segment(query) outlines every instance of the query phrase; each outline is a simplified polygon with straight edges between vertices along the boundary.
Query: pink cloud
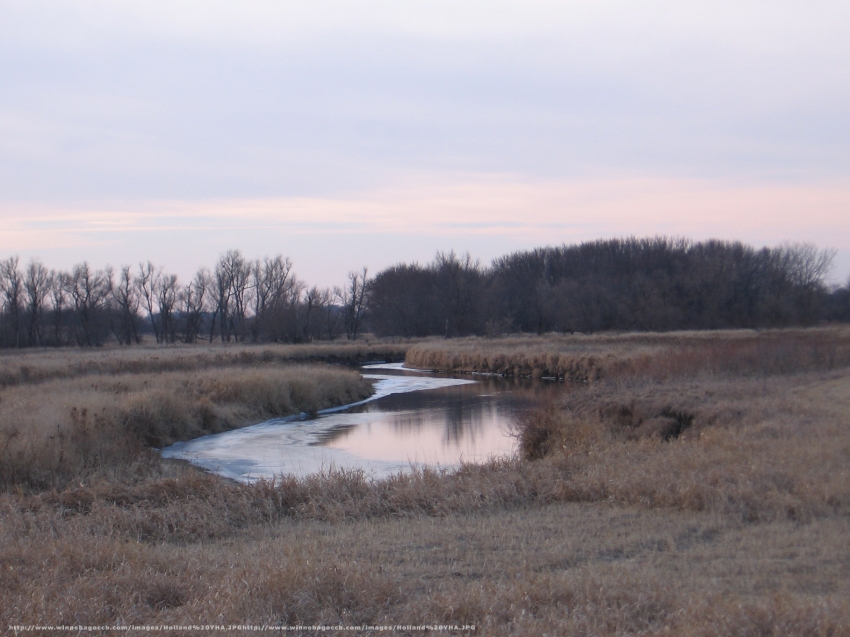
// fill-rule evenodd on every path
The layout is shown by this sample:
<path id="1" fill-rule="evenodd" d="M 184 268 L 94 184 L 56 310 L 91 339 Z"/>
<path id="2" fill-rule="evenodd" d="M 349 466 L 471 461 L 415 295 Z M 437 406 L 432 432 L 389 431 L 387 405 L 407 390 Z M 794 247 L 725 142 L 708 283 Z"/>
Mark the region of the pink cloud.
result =
<path id="1" fill-rule="evenodd" d="M 817 246 L 839 248 L 839 263 L 850 249 L 850 186 L 842 184 L 732 184 L 718 181 L 659 178 L 631 178 L 557 181 L 521 181 L 510 176 L 468 175 L 463 178 L 413 177 L 402 180 L 392 187 L 333 198 L 228 199 L 204 201 L 136 201 L 63 207 L 31 202 L 0 206 L 0 253 L 34 255 L 53 263 L 52 254 L 61 255 L 63 263 L 88 259 L 96 263 L 122 263 L 151 258 L 166 264 L 176 264 L 183 277 L 200 264 L 208 264 L 225 248 L 240 247 L 250 256 L 281 251 L 298 258 L 308 269 L 302 273 L 310 279 L 312 270 L 331 267 L 312 254 L 324 251 L 330 236 L 345 250 L 335 252 L 334 270 L 326 279 L 342 279 L 346 270 L 366 263 L 375 270 L 398 260 L 429 259 L 435 249 L 456 248 L 487 259 L 512 250 L 616 236 L 665 234 L 695 238 L 737 239 L 757 245 L 775 245 L 784 241 L 813 241 Z M 419 255 L 409 252 L 421 241 Z M 386 246 L 386 253 L 376 252 L 375 246 Z M 405 252 L 395 244 L 406 243 Z"/>

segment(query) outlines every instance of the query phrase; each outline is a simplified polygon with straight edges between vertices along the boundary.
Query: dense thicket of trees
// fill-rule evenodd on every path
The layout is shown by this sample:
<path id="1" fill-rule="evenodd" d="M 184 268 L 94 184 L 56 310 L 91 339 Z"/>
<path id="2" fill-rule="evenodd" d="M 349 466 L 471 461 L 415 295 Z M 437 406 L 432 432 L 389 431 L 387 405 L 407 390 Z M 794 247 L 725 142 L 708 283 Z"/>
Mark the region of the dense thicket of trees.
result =
<path id="1" fill-rule="evenodd" d="M 479 333 L 487 320 L 485 302 L 486 274 L 478 261 L 473 261 L 469 255 L 459 257 L 452 253 L 438 253 L 433 263 L 423 266 L 416 264 L 398 264 L 381 272 L 370 282 L 370 329 L 381 335 L 396 335 L 410 337 L 438 334 L 449 336 Z"/>
<path id="2" fill-rule="evenodd" d="M 793 244 L 758 250 L 737 242 L 710 241 L 702 242 L 660 237 L 605 240 L 518 252 L 496 259 L 488 269 L 468 257 L 440 253 L 430 265 L 398 264 L 378 273 L 371 285 L 370 327 L 379 335 L 421 336 L 432 334 L 459 335 L 510 332 L 592 332 L 604 330 L 656 330 L 809 325 L 824 319 L 848 320 L 847 288 L 829 291 L 824 282 L 833 254 L 810 245 Z"/>
<path id="3" fill-rule="evenodd" d="M 124 345 L 138 344 L 146 332 L 159 343 L 209 341 L 304 342 L 345 336 L 352 339 L 366 331 L 392 336 L 461 335 L 515 332 L 696 329 L 809 325 L 825 320 L 850 321 L 850 284 L 829 290 L 824 282 L 833 254 L 803 243 L 758 249 L 736 242 L 697 242 L 659 237 L 606 240 L 517 252 L 500 258 L 486 268 L 468 255 L 438 253 L 432 264 L 395 264 L 370 279 L 366 269 L 350 273 L 345 287 L 323 289 L 309 287 L 294 274 L 292 261 L 282 256 L 251 261 L 235 250 L 222 254 L 212 271 L 202 267 L 187 284 L 149 262 L 133 267 L 94 269 L 85 261 L 68 272 L 49 270 L 37 259 L 23 266 L 15 256 L 0 262 L 0 347 L 66 346 L 97 346 L 112 340 Z"/>

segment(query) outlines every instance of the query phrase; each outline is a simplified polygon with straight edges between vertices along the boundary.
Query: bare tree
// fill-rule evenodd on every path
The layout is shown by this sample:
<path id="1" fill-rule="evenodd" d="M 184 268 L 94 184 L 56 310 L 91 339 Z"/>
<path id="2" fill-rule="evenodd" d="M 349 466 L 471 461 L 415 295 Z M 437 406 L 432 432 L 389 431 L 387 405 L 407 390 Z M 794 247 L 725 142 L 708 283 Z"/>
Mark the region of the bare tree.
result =
<path id="1" fill-rule="evenodd" d="M 317 300 L 317 308 L 320 308 L 321 322 L 327 339 L 332 341 L 339 337 L 343 331 L 341 317 L 341 313 L 334 302 L 337 297 L 338 288 L 333 289 L 325 288 L 320 290 Z"/>
<path id="2" fill-rule="evenodd" d="M 112 329 L 119 343 L 128 345 L 141 342 L 138 330 L 139 312 L 141 301 L 139 287 L 133 279 L 130 266 L 122 266 L 118 282 L 113 288 L 111 294 L 115 307 L 115 314 Z"/>
<path id="3" fill-rule="evenodd" d="M 103 339 L 102 316 L 104 306 L 110 294 L 112 285 L 111 276 L 111 270 L 92 270 L 87 261 L 75 266 L 68 281 L 70 295 L 74 305 L 77 322 L 76 338 L 79 345 L 84 346 L 100 345 Z"/>
<path id="4" fill-rule="evenodd" d="M 9 343 L 15 347 L 21 347 L 21 320 L 23 296 L 24 292 L 23 279 L 18 268 L 19 259 L 16 255 L 0 263 L 0 289 L 3 299 L 3 308 L 9 319 Z"/>
<path id="5" fill-rule="evenodd" d="M 303 286 L 292 271 L 292 262 L 288 257 L 278 256 L 255 261 L 252 266 L 252 283 L 254 306 L 254 317 L 251 329 L 253 341 L 258 341 L 265 332 L 267 337 L 278 338 L 280 334 L 271 332 L 280 332 L 280 325 L 275 327 L 274 323 L 281 323 L 284 314 L 295 314 L 297 304 Z"/>
<path id="6" fill-rule="evenodd" d="M 230 275 L 233 304 L 233 312 L 231 313 L 232 331 L 237 340 L 243 337 L 247 311 L 250 300 L 248 296 L 251 280 L 251 264 L 245 260 L 240 251 L 230 251 L 225 255 L 227 266 L 230 271 Z"/>
<path id="7" fill-rule="evenodd" d="M 218 318 L 220 340 L 229 342 L 230 336 L 229 326 L 231 325 L 230 316 L 232 304 L 232 278 L 230 270 L 224 262 L 224 257 L 222 257 L 214 270 L 212 292 L 214 304 L 212 319 L 210 327 L 210 343 L 214 339 L 216 320 Z"/>
<path id="8" fill-rule="evenodd" d="M 368 269 L 364 267 L 360 272 L 353 271 L 348 274 L 348 286 L 343 289 L 336 289 L 336 294 L 343 308 L 345 329 L 347 338 L 352 340 L 356 339 L 363 322 L 367 307 Z"/>
<path id="9" fill-rule="evenodd" d="M 176 340 L 176 327 L 174 313 L 175 308 L 178 302 L 180 289 L 176 275 L 162 274 L 159 278 L 156 285 L 155 290 L 159 312 L 160 330 L 163 343 L 174 343 Z"/>
<path id="10" fill-rule="evenodd" d="M 219 332 L 222 341 L 238 340 L 243 336 L 252 285 L 252 264 L 246 261 L 239 250 L 230 250 L 220 257 L 213 274 L 214 283 L 212 287 L 214 306 L 210 335 L 211 341 L 215 332 L 215 319 L 219 320 Z"/>
<path id="11" fill-rule="evenodd" d="M 437 292 L 435 300 L 439 312 L 444 322 L 445 336 L 464 335 L 475 332 L 483 326 L 478 315 L 481 304 L 480 293 L 482 273 L 480 263 L 472 258 L 468 252 L 458 257 L 453 250 L 448 253 L 438 252 L 431 267 L 435 274 Z M 538 319 L 537 331 L 542 331 Z"/>
<path id="12" fill-rule="evenodd" d="M 68 300 L 67 297 L 70 286 L 70 276 L 66 273 L 51 270 L 49 277 L 50 294 L 52 309 L 52 316 L 53 338 L 55 346 L 61 346 L 68 343 L 68 338 L 63 338 L 63 319 Z"/>
<path id="13" fill-rule="evenodd" d="M 305 341 L 321 340 L 323 338 L 333 340 L 341 334 L 341 313 L 334 303 L 336 296 L 332 289 L 313 287 L 304 292 L 300 305 L 300 322 L 302 333 L 301 338 Z"/>
<path id="14" fill-rule="evenodd" d="M 195 277 L 184 289 L 181 296 L 183 304 L 183 312 L 185 324 L 184 335 L 184 341 L 188 343 L 195 343 L 200 336 L 204 311 L 207 307 L 208 291 L 211 284 L 211 278 L 209 272 L 203 267 L 196 273 Z"/>
<path id="15" fill-rule="evenodd" d="M 779 248 L 778 253 L 788 273 L 795 284 L 808 288 L 815 287 L 822 284 L 824 279 L 831 267 L 836 254 L 836 250 L 820 250 L 815 245 L 808 243 L 787 243 Z"/>
<path id="16" fill-rule="evenodd" d="M 43 337 L 42 328 L 42 317 L 45 300 L 50 291 L 50 273 L 39 260 L 31 260 L 27 269 L 24 284 L 26 295 L 27 323 L 27 345 L 34 346 L 42 344 Z"/>
<path id="17" fill-rule="evenodd" d="M 146 309 L 155 337 L 157 343 L 161 343 L 162 337 L 161 331 L 157 317 L 158 311 L 157 304 L 157 289 L 159 286 L 159 281 L 162 275 L 162 270 L 154 267 L 149 260 L 146 264 L 139 263 L 139 274 L 135 281 L 137 289 L 141 298 L 141 302 Z"/>
<path id="18" fill-rule="evenodd" d="M 302 305 L 303 317 L 301 322 L 302 328 L 302 336 L 303 340 L 308 342 L 313 340 L 319 338 L 320 330 L 321 324 L 317 322 L 316 318 L 321 310 L 322 297 L 321 292 L 315 285 L 305 292 Z"/>

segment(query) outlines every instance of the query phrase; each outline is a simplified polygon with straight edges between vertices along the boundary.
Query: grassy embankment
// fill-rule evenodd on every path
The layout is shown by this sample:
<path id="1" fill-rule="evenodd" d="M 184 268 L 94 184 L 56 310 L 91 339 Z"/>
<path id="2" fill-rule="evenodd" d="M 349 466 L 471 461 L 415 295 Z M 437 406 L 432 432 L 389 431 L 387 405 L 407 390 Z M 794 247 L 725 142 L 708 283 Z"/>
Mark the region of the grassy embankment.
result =
<path id="1" fill-rule="evenodd" d="M 481 634 L 850 635 L 850 423 L 850 331 L 833 329 L 766 333 L 726 333 L 574 338 L 585 359 L 594 361 L 588 383 L 565 383 L 563 396 L 517 425 L 523 457 L 464 468 L 452 475 L 426 471 L 373 483 L 355 471 L 244 487 L 181 466 L 147 461 L 138 463 L 136 476 L 95 474 L 85 483 L 27 493 L 7 482 L 0 521 L 0 617 L 4 623 L 245 623 L 475 623 Z M 427 343 L 434 357 L 504 350 L 506 345 L 531 357 L 569 339 L 528 338 Z M 7 395 L 19 386 L 0 392 L 0 411 L 6 424 Z M 532 374 L 555 375 L 549 365 L 530 368 Z M 412 349 L 407 363 L 422 366 L 420 353 Z"/>
<path id="2" fill-rule="evenodd" d="M 115 475 L 142 460 L 149 462 L 147 449 L 251 424 L 273 417 L 308 412 L 361 400 L 369 395 L 371 388 L 356 372 L 343 368 L 308 363 L 317 361 L 352 362 L 404 356 L 404 345 L 343 343 L 306 346 L 233 346 L 34 351 L 0 354 L 0 484 L 25 488 L 61 487 L 85 476 Z"/>

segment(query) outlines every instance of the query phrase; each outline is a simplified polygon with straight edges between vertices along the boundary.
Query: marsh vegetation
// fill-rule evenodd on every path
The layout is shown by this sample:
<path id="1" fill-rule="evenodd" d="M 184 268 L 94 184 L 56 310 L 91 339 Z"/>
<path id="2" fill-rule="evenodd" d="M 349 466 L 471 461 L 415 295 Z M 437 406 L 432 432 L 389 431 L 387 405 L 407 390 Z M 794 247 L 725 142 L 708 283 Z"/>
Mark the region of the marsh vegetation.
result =
<path id="1" fill-rule="evenodd" d="M 82 420 L 92 428 L 96 414 L 119 414 L 109 427 L 134 424 L 133 413 L 165 424 L 159 407 L 190 396 L 185 414 L 203 413 L 195 406 L 207 399 L 220 426 L 235 426 L 248 414 L 272 413 L 268 405 L 285 405 L 282 390 L 256 381 L 269 375 L 277 385 L 315 382 L 315 390 L 288 391 L 292 409 L 347 399 L 363 389 L 356 374 L 336 368 L 283 369 L 284 346 L 272 361 L 238 359 L 262 350 L 221 351 L 233 364 L 198 362 L 203 371 L 155 367 L 156 349 L 134 361 L 152 374 L 100 360 L 95 367 L 85 352 L 66 353 L 69 368 L 79 354 L 80 374 L 54 372 L 63 366 L 29 359 L 28 366 L 55 371 L 18 378 L 0 393 L 5 470 L 0 506 L 0 615 L 5 623 L 415 623 L 477 624 L 479 634 L 841 635 L 850 632 L 850 559 L 846 539 L 850 526 L 850 373 L 845 330 L 825 329 L 793 332 L 611 336 L 580 343 L 609 364 L 583 382 L 563 382 L 563 392 L 516 424 L 521 454 L 449 472 L 422 469 L 375 481 L 359 471 L 333 472 L 243 486 L 151 454 L 144 440 L 92 434 L 80 445 Z M 509 346 L 532 357 L 553 344 L 546 338 L 415 344 L 447 355 Z M 45 471 L 28 473 L 10 460 L 19 452 L 32 453 Z M 184 430 L 152 429 L 168 436 L 194 435 L 203 420 L 189 420 Z M 9 357 L 5 369 L 18 369 L 19 361 Z"/>
<path id="2" fill-rule="evenodd" d="M 0 355 L 0 381 L 4 387 L 0 396 L 0 480 L 9 488 L 61 488 L 74 482 L 119 474 L 140 462 L 147 467 L 152 448 L 160 448 L 171 443 L 256 423 L 266 419 L 319 410 L 358 401 L 371 394 L 371 385 L 345 366 L 320 365 L 314 361 L 357 361 L 380 355 L 404 353 L 396 346 L 372 346 L 345 342 L 332 349 L 326 346 L 192 347 L 89 350 L 46 350 Z"/>
<path id="3" fill-rule="evenodd" d="M 642 378 L 660 381 L 704 375 L 760 376 L 839 368 L 850 364 L 850 327 L 834 327 L 821 329 L 740 330 L 582 335 L 511 336 L 498 338 L 470 338 L 417 342 L 409 347 L 405 359 L 407 366 L 455 372 L 496 374 L 508 376 L 539 378 L 544 377 L 581 383 L 632 378 Z"/>

